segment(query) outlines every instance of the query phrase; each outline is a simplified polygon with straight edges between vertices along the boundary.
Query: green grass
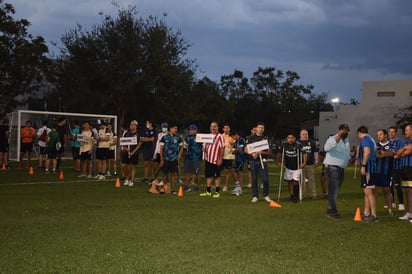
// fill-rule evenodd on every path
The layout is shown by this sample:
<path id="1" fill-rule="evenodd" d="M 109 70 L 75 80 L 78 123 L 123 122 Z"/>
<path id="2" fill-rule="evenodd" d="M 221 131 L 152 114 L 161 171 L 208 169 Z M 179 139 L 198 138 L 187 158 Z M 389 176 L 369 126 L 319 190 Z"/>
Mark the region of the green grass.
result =
<path id="1" fill-rule="evenodd" d="M 326 200 L 306 201 L 296 204 L 286 201 L 287 193 L 286 186 L 282 187 L 282 208 L 271 208 L 264 200 L 251 205 L 251 190 L 247 189 L 242 197 L 234 197 L 224 192 L 220 199 L 205 198 L 193 193 L 187 193 L 181 198 L 174 195 L 148 195 L 146 185 L 138 183 L 132 188 L 128 187 L 114 188 L 115 178 L 101 182 L 93 180 L 80 180 L 66 167 L 64 181 L 58 180 L 58 174 L 43 174 L 36 170 L 33 176 L 25 170 L 14 169 L 0 172 L 0 273 L 211 273 L 410 273 L 410 252 L 412 240 L 412 224 L 397 220 L 404 213 L 396 211 L 394 217 L 385 216 L 382 194 L 379 196 L 378 207 L 381 222 L 375 223 L 354 222 L 353 218 L 356 208 L 362 206 L 362 196 L 358 180 L 353 180 L 353 169 L 347 169 L 346 179 L 339 196 L 338 207 L 342 216 L 342 220 L 332 220 L 325 217 Z M 277 198 L 279 170 L 270 165 L 271 198 Z M 143 174 L 140 168 L 138 174 Z M 319 180 L 317 186 L 319 192 Z"/>

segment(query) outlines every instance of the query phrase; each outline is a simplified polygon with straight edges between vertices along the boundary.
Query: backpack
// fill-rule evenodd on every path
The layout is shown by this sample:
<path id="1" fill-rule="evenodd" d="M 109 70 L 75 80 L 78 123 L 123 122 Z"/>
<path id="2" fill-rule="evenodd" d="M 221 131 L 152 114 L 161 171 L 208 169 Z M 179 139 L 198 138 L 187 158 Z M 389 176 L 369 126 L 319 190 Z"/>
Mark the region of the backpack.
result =
<path id="1" fill-rule="evenodd" d="M 47 136 L 48 136 L 47 132 L 47 128 L 44 128 L 43 131 L 42 135 L 39 137 L 39 140 L 45 142 L 47 141 Z"/>

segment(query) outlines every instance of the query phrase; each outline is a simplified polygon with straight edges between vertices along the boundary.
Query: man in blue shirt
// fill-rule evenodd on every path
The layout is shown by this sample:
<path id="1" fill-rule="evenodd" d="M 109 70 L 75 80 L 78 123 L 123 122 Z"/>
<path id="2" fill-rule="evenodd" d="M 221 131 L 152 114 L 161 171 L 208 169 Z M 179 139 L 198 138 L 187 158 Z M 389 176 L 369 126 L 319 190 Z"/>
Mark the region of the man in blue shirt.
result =
<path id="1" fill-rule="evenodd" d="M 393 161 L 392 180 L 392 190 L 391 188 L 393 199 L 393 204 L 394 202 L 394 197 L 393 188 L 397 189 L 396 190 L 398 201 L 398 210 L 402 211 L 405 210 L 404 201 L 404 195 L 402 190 L 401 183 L 402 164 L 400 159 L 394 159 Z M 399 138 L 397 138 L 397 127 L 391 126 L 393 127 L 390 127 L 388 132 L 389 140 L 393 143 L 395 150 L 395 155 L 404 145 L 404 141 Z"/>
<path id="2" fill-rule="evenodd" d="M 198 128 L 195 124 L 191 124 L 188 128 L 190 134 L 185 137 L 184 146 L 185 150 L 186 150 L 184 167 L 185 173 L 185 185 L 184 192 L 192 191 L 189 186 L 189 182 L 190 178 L 194 179 L 196 186 L 193 192 L 199 192 L 200 188 L 200 171 L 202 160 L 203 148 L 202 143 L 198 143 L 195 141 Z"/>
<path id="3" fill-rule="evenodd" d="M 244 151 L 244 149 L 246 145 L 246 140 L 242 137 L 241 137 L 239 133 L 235 131 L 231 133 L 231 137 L 234 139 L 235 143 L 233 147 L 233 152 L 232 152 L 235 156 L 235 171 L 237 175 L 237 180 L 239 180 L 235 183 L 235 187 L 232 191 L 231 194 L 237 196 L 239 196 L 243 194 L 242 188 L 243 180 L 243 167 L 246 161 L 246 155 Z"/>
<path id="4" fill-rule="evenodd" d="M 324 170 L 328 185 L 328 197 L 327 216 L 336 219 L 340 218 L 337 208 L 337 196 L 344 179 L 344 169 L 347 165 L 350 158 L 350 146 L 348 136 L 349 128 L 347 124 L 341 124 L 338 128 L 338 133 L 329 137 L 325 143 L 324 148 L 326 155 L 323 163 L 324 165 Z"/>
<path id="5" fill-rule="evenodd" d="M 143 182 L 148 182 L 154 179 L 155 175 L 155 171 L 154 167 L 153 156 L 155 148 L 156 142 L 156 137 L 157 133 L 153 126 L 153 122 L 150 120 L 146 120 L 146 124 L 141 137 L 142 147 L 143 156 L 144 164 L 144 177 L 142 181 Z M 152 175 L 152 179 L 149 179 L 149 169 Z"/>
<path id="6" fill-rule="evenodd" d="M 372 137 L 368 134 L 368 130 L 366 126 L 360 126 L 357 131 L 360 140 L 359 153 L 359 162 L 361 165 L 360 171 L 361 175 L 361 186 L 363 190 L 364 196 L 364 203 L 363 220 L 370 222 L 375 222 L 379 220 L 376 214 L 375 184 L 374 177 L 376 173 L 376 157 L 375 153 L 376 149 L 376 143 Z"/>

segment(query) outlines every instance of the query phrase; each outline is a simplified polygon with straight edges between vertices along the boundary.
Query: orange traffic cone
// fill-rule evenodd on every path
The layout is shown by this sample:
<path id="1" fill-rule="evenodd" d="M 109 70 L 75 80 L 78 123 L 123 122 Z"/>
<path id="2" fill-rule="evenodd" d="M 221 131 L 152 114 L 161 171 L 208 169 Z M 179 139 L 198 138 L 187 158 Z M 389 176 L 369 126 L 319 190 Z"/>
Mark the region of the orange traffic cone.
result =
<path id="1" fill-rule="evenodd" d="M 6 165 L 7 164 L 3 163 L 2 168 L 2 170 L 6 170 Z"/>
<path id="2" fill-rule="evenodd" d="M 356 221 L 362 221 L 360 210 L 360 208 L 357 208 L 355 215 L 353 220 Z"/>
<path id="3" fill-rule="evenodd" d="M 32 167 L 30 167 L 29 172 L 30 175 L 34 175 L 34 171 Z"/>
<path id="4" fill-rule="evenodd" d="M 184 194 L 182 186 L 180 186 L 179 189 L 178 193 L 178 197 L 183 197 Z"/>
<path id="5" fill-rule="evenodd" d="M 64 179 L 64 174 L 62 170 L 61 170 L 59 175 L 59 179 L 62 180 Z"/>
<path id="6" fill-rule="evenodd" d="M 269 205 L 271 207 L 278 208 L 282 208 L 282 206 L 276 202 L 275 201 L 271 201 Z"/>
<path id="7" fill-rule="evenodd" d="M 121 179 L 117 178 L 115 186 L 116 188 L 120 188 L 120 180 Z"/>

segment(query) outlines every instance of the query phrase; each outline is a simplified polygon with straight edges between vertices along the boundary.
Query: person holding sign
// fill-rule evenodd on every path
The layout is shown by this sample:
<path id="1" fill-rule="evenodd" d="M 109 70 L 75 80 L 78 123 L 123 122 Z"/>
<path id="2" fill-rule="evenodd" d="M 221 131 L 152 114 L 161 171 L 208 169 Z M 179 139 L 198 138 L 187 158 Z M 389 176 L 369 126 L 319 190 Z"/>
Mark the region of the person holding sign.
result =
<path id="1" fill-rule="evenodd" d="M 256 126 L 256 131 L 254 135 L 248 136 L 246 140 L 246 144 L 245 153 L 247 153 L 249 158 L 249 163 L 252 176 L 252 185 L 253 197 L 251 201 L 253 203 L 257 202 L 259 197 L 258 192 L 258 175 L 261 179 L 263 184 L 263 192 L 264 200 L 268 202 L 272 201 L 269 195 L 269 178 L 268 171 L 267 158 L 272 154 L 272 150 L 270 148 L 269 139 L 267 136 L 263 135 L 265 126 L 263 122 L 258 122 Z M 254 146 L 252 145 L 259 142 L 259 145 Z M 262 151 L 261 148 L 265 148 Z"/>
<path id="2" fill-rule="evenodd" d="M 125 179 L 124 185 L 132 187 L 134 184 L 134 180 L 136 173 L 136 166 L 138 163 L 138 156 L 137 151 L 142 147 L 142 142 L 139 142 L 139 135 L 137 129 L 138 123 L 136 120 L 132 120 L 130 123 L 129 129 L 125 132 L 122 138 L 120 138 L 120 144 L 122 148 L 120 155 L 121 161 L 121 168 L 124 175 Z"/>
<path id="3" fill-rule="evenodd" d="M 210 125 L 210 129 L 211 135 L 214 135 L 213 142 L 211 143 L 205 143 L 203 150 L 204 154 L 205 164 L 205 174 L 207 186 L 206 192 L 200 194 L 200 196 L 207 197 L 220 198 L 220 187 L 221 177 L 220 173 L 223 160 L 224 150 L 224 139 L 222 135 L 218 132 L 219 127 L 217 122 L 213 121 Z M 214 178 L 214 180 L 216 189 L 213 195 L 211 193 L 211 185 Z"/>

